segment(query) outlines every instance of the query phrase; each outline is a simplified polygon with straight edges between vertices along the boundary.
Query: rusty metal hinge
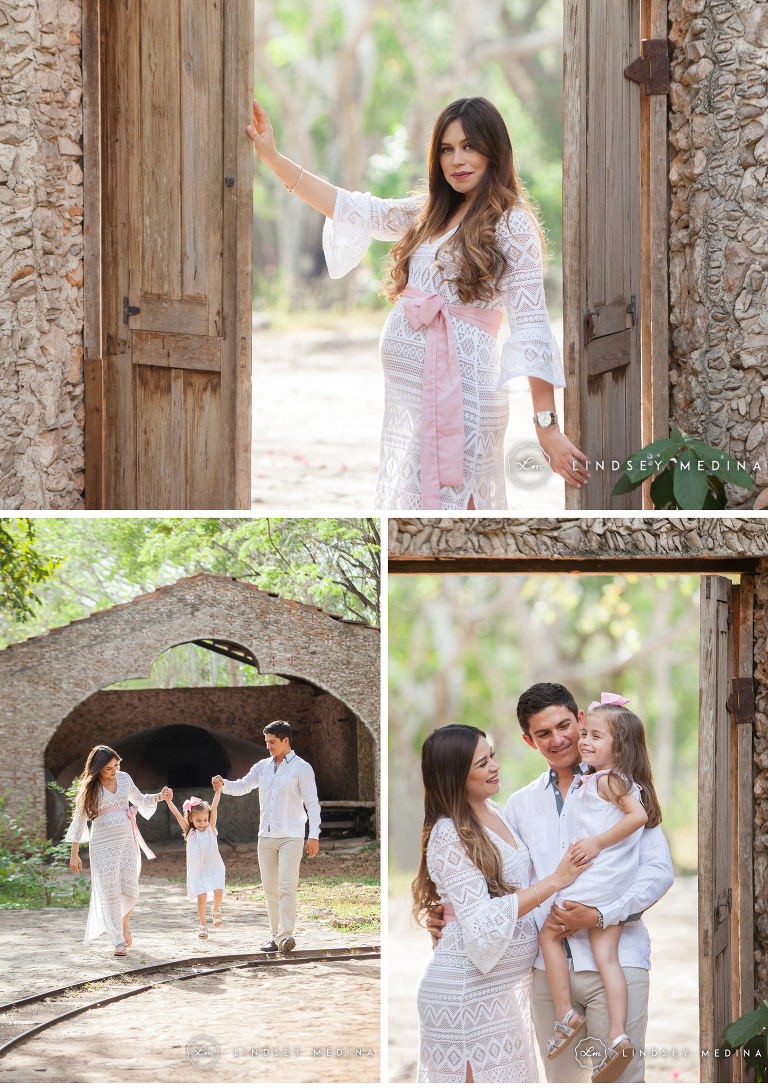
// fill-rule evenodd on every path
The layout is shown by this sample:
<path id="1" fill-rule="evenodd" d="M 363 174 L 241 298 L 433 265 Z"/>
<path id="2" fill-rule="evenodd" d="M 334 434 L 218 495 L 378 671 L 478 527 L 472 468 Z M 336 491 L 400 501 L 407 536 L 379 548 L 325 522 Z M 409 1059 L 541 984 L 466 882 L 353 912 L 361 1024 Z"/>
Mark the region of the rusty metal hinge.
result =
<path id="1" fill-rule="evenodd" d="M 642 40 L 642 56 L 625 68 L 624 73 L 625 77 L 644 85 L 645 96 L 670 94 L 670 77 L 669 48 L 667 39 Z"/>
<path id="2" fill-rule="evenodd" d="M 731 678 L 731 692 L 726 701 L 726 706 L 735 723 L 750 723 L 754 720 L 755 712 L 754 681 L 751 677 L 744 678 Z"/>
<path id="3" fill-rule="evenodd" d="M 730 914 L 732 909 L 732 889 L 729 888 L 726 896 L 719 901 L 715 906 L 717 914 L 716 924 L 720 924 L 724 922 Z"/>
<path id="4" fill-rule="evenodd" d="M 633 326 L 637 320 L 637 314 L 636 295 L 632 295 L 631 300 L 626 307 L 626 312 L 631 314 Z"/>
<path id="5" fill-rule="evenodd" d="M 129 305 L 128 297 L 124 297 L 123 314 L 123 321 L 127 324 L 130 316 L 140 314 L 140 308 L 138 307 Z"/>
<path id="6" fill-rule="evenodd" d="M 597 312 L 587 311 L 584 320 L 584 346 L 587 347 L 590 342 L 594 337 L 594 317 L 599 313 Z"/>

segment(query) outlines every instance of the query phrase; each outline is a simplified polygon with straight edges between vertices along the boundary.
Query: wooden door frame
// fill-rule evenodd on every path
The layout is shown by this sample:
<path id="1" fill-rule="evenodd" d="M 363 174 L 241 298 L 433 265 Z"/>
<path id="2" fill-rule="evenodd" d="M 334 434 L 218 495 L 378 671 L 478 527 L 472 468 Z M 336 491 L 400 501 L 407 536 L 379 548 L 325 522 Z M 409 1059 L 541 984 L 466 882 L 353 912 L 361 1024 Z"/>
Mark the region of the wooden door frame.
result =
<path id="1" fill-rule="evenodd" d="M 640 89 L 641 224 L 640 331 L 641 415 L 642 445 L 669 435 L 669 326 L 668 233 L 670 198 L 668 167 L 668 102 L 665 95 L 646 96 Z M 564 398 L 564 429 L 575 445 L 584 451 L 589 437 L 581 434 L 582 401 L 586 393 L 586 362 L 583 345 L 583 323 L 586 307 L 584 276 L 581 256 L 587 243 L 583 183 L 586 173 L 586 144 L 582 134 L 585 105 L 586 11 L 580 0 L 565 0 L 564 42 L 580 42 L 580 56 L 570 58 L 564 50 L 563 75 L 563 359 L 566 387 Z M 668 0 L 641 0 L 641 38 L 668 38 Z M 650 482 L 628 496 L 636 508 L 654 509 L 649 496 Z M 565 484 L 566 510 L 582 510 L 581 490 Z"/>
<path id="2" fill-rule="evenodd" d="M 250 118 L 254 71 L 253 0 L 224 0 L 224 107 L 223 152 L 224 173 L 237 179 L 225 199 L 222 253 L 234 255 L 234 260 L 222 260 L 223 292 L 234 300 L 236 328 L 222 343 L 221 411 L 229 463 L 224 469 L 236 510 L 251 510 L 251 436 L 252 416 L 251 371 L 253 149 L 242 133 Z M 82 0 L 82 21 L 84 248 L 84 376 L 85 508 L 99 510 L 107 508 L 105 381 L 105 351 L 102 306 L 102 273 L 104 238 L 102 176 L 102 102 L 109 89 L 103 86 L 101 43 L 101 18 L 105 0 Z"/>
<path id="3" fill-rule="evenodd" d="M 578 558 L 512 558 L 485 556 L 474 558 L 388 557 L 388 575 L 436 574 L 440 575 L 532 573 L 602 574 L 615 573 L 662 574 L 696 573 L 703 577 L 714 574 L 739 574 L 741 584 L 732 588 L 731 646 L 730 677 L 754 677 L 753 647 L 754 579 L 759 567 L 759 558 L 740 556 L 712 559 L 704 557 Z M 754 1009 L 754 895 L 753 850 L 754 820 L 753 763 L 753 724 L 735 724 L 731 718 L 730 772 L 731 870 L 732 907 L 731 912 L 731 1021 Z M 714 1048 L 723 1044 L 705 1039 L 702 1029 L 707 1010 L 712 1011 L 712 978 L 700 947 L 703 923 L 711 919 L 713 897 L 705 878 L 699 881 L 699 986 L 700 1082 L 716 1082 Z M 701 783 L 704 759 L 701 753 L 701 729 L 699 729 L 699 797 L 698 818 L 700 855 L 709 849 L 712 833 L 706 795 L 702 801 Z M 731 1058 L 731 1082 L 745 1082 L 743 1058 Z"/>

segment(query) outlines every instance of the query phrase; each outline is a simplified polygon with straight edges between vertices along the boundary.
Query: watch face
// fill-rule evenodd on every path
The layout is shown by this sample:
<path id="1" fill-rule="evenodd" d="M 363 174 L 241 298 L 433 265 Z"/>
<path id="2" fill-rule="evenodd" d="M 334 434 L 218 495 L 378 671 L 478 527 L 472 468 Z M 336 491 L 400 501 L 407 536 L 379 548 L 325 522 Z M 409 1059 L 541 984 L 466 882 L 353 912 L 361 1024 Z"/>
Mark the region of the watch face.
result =
<path id="1" fill-rule="evenodd" d="M 551 422 L 552 414 L 548 411 L 543 411 L 536 414 L 536 418 L 538 423 L 540 427 L 547 427 Z"/>

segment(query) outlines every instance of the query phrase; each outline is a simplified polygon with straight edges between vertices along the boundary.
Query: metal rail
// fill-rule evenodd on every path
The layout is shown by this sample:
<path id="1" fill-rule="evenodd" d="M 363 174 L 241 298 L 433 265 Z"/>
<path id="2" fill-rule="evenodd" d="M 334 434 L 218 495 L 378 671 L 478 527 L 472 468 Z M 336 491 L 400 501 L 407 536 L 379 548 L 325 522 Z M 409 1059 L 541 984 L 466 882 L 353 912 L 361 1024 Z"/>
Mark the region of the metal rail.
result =
<path id="1" fill-rule="evenodd" d="M 78 1007 L 73 1010 L 61 1013 L 25 1031 L 0 1046 L 0 1057 L 4 1056 L 15 1046 L 26 1041 L 46 1029 L 80 1014 L 165 985 L 238 969 L 283 966 L 294 964 L 356 960 L 380 960 L 380 946 L 363 946 L 352 948 L 334 948 L 305 951 L 299 956 L 288 954 L 218 955 L 205 957 L 201 956 L 143 967 L 98 978 L 89 979 L 45 992 L 0 1007 L 1 1014 L 96 983 L 105 983 L 129 976 L 138 976 L 152 974 L 167 968 L 181 968 L 186 965 L 236 961 L 236 964 L 228 964 L 208 969 L 194 969 L 181 975 L 143 985 Z M 250 960 L 239 962 L 238 958 L 244 956 Z"/>

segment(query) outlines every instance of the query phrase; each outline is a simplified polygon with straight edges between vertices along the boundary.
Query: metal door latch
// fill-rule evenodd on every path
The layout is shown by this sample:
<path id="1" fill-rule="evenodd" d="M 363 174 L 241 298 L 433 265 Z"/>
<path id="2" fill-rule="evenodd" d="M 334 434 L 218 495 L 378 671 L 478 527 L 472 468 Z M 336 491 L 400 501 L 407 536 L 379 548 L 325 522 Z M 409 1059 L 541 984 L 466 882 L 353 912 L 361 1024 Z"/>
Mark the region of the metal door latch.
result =
<path id="1" fill-rule="evenodd" d="M 732 909 L 732 889 L 729 888 L 726 897 L 722 898 L 716 905 L 717 918 L 716 923 L 720 924 L 724 922 L 730 914 Z"/>
<path id="2" fill-rule="evenodd" d="M 753 722 L 755 715 L 754 682 L 750 676 L 745 678 L 731 678 L 731 692 L 726 701 L 726 708 L 730 713 L 735 723 L 749 723 Z"/>
<path id="3" fill-rule="evenodd" d="M 594 326 L 594 317 L 597 316 L 598 312 L 587 311 L 584 320 L 584 346 L 587 347 L 595 335 Z"/>
<path id="4" fill-rule="evenodd" d="M 224 180 L 224 184 L 227 186 L 234 186 L 235 182 L 235 178 L 233 177 L 225 177 Z"/>
<path id="5" fill-rule="evenodd" d="M 627 66 L 624 71 L 624 75 L 631 80 L 643 84 L 645 96 L 670 94 L 670 82 L 669 45 L 667 39 L 642 40 L 642 56 Z"/>
<path id="6" fill-rule="evenodd" d="M 125 324 L 127 324 L 130 316 L 136 315 L 140 313 L 140 308 L 135 306 L 129 306 L 128 297 L 124 297 L 123 312 L 123 319 Z"/>
<path id="7" fill-rule="evenodd" d="M 626 312 L 631 314 L 632 320 L 632 324 L 634 325 L 637 319 L 636 296 L 632 294 L 631 300 L 626 307 Z"/>

